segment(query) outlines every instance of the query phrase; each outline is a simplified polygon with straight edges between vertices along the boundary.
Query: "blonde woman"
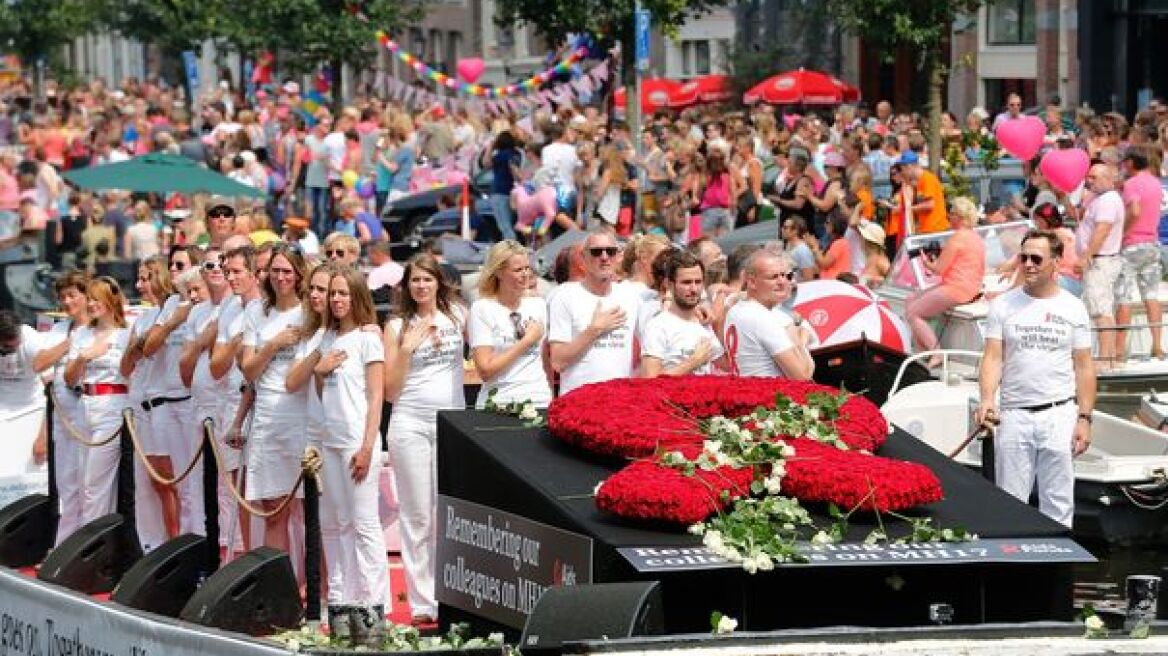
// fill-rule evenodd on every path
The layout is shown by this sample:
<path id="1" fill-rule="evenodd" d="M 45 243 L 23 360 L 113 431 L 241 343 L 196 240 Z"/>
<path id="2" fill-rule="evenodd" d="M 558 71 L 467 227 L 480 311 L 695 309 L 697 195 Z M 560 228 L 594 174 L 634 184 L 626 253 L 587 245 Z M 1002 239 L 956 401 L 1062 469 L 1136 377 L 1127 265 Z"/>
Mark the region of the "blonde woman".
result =
<path id="1" fill-rule="evenodd" d="M 552 398 L 548 380 L 544 345 L 546 341 L 547 308 L 543 299 L 526 294 L 534 274 L 531 265 L 531 251 L 514 240 L 496 243 L 488 252 L 479 284 L 480 297 L 470 308 L 469 335 L 472 358 L 483 381 L 476 404 L 481 410 L 490 394 L 494 394 L 497 402 L 531 401 L 538 407 L 546 407 Z"/>
<path id="2" fill-rule="evenodd" d="M 80 388 L 82 422 L 80 428 L 83 437 L 92 441 L 104 440 L 120 429 L 128 391 L 127 381 L 120 371 L 120 363 L 129 338 L 124 315 L 125 298 L 114 279 L 102 277 L 90 282 L 86 288 L 89 324 L 76 329 L 72 338 L 63 376 L 68 387 Z M 82 456 L 79 526 L 114 511 L 119 452 L 119 440 L 111 440 L 104 445 L 85 448 Z"/>
<path id="3" fill-rule="evenodd" d="M 145 201 L 138 201 L 133 208 L 134 224 L 127 229 L 123 239 L 123 251 L 131 261 L 140 261 L 157 254 L 160 252 L 160 233 L 154 222 L 153 216 L 149 204 Z"/>
<path id="4" fill-rule="evenodd" d="M 594 198 L 596 205 L 595 216 L 609 226 L 616 227 L 619 218 L 621 205 L 620 195 L 623 189 L 628 181 L 624 158 L 615 146 L 609 145 L 601 149 L 599 161 L 600 178 L 595 187 Z"/>

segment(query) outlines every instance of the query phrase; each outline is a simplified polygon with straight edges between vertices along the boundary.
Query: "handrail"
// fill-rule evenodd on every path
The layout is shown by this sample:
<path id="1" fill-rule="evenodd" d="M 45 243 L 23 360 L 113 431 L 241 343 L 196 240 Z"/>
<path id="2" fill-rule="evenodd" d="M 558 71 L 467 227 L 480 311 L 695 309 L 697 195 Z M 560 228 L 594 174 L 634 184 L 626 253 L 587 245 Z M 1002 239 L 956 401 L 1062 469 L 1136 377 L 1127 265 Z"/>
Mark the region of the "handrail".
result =
<path id="1" fill-rule="evenodd" d="M 910 365 L 918 362 L 926 357 L 930 358 L 936 355 L 942 356 L 942 364 L 941 379 L 945 380 L 948 376 L 949 358 L 954 356 L 971 357 L 980 362 L 983 352 L 953 349 L 940 349 L 919 352 L 907 357 L 902 363 L 898 370 L 888 394 L 889 400 L 898 391 L 905 373 Z"/>

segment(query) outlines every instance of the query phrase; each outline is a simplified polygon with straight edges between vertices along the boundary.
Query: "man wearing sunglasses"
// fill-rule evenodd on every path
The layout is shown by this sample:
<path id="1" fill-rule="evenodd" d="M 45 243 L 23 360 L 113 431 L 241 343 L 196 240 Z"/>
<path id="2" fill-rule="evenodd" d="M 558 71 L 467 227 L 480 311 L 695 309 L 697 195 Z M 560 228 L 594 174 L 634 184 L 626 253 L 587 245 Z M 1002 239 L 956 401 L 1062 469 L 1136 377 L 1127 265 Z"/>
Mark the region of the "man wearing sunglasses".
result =
<path id="1" fill-rule="evenodd" d="M 1090 317 L 1082 301 L 1058 286 L 1058 268 L 1064 246 L 1055 232 L 1033 230 L 1024 237 L 1019 256 L 1023 284 L 991 301 L 985 333 L 985 347 L 979 375 L 980 401 L 974 418 L 979 426 L 998 425 L 995 438 L 995 480 L 998 486 L 1025 503 L 1037 482 L 1040 511 L 1068 527 L 1072 525 L 1074 483 L 1073 458 L 1085 452 L 1090 445 L 1092 414 L 1096 396 Z"/>
<path id="2" fill-rule="evenodd" d="M 751 254 L 746 262 L 744 279 L 747 298 L 734 304 L 726 315 L 723 343 L 730 359 L 731 370 L 735 375 L 752 376 L 783 377 L 796 380 L 811 380 L 815 364 L 807 349 L 810 338 L 810 329 L 796 323 L 784 312 L 774 311 L 792 295 L 797 274 L 792 261 L 786 254 L 762 249 Z"/>
<path id="3" fill-rule="evenodd" d="M 234 233 L 236 212 L 232 203 L 227 198 L 217 197 L 210 200 L 206 212 L 206 224 L 210 246 L 217 249 L 223 248 L 224 242 Z"/>
<path id="4" fill-rule="evenodd" d="M 548 338 L 552 367 L 561 374 L 560 391 L 562 395 L 584 384 L 631 376 L 633 372 L 633 340 L 640 300 L 636 292 L 623 285 L 614 285 L 620 250 L 612 233 L 603 229 L 589 234 L 583 246 L 585 277 L 580 282 L 569 282 L 560 286 L 549 304 L 549 327 Z"/>

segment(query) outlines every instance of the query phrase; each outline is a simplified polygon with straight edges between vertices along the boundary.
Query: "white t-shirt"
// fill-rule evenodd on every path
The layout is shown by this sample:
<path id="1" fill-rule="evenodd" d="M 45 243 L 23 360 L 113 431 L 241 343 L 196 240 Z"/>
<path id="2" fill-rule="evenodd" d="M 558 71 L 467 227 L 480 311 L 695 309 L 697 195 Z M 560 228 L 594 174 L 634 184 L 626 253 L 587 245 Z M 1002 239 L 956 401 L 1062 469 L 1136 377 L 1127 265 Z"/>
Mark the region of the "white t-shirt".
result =
<path id="1" fill-rule="evenodd" d="M 394 411 L 419 412 L 429 414 L 442 409 L 461 409 L 465 407 L 463 354 L 464 348 L 463 327 L 466 321 L 465 312 L 460 306 L 453 308 L 454 320 L 442 312 L 435 312 L 432 320 L 437 329 L 435 339 L 426 340 L 412 355 L 403 386 L 398 398 L 394 403 Z M 403 333 L 402 318 L 391 319 L 391 325 L 400 342 Z M 419 320 L 416 316 L 411 321 L 410 325 Z"/>
<path id="2" fill-rule="evenodd" d="M 1029 295 L 1021 288 L 1015 288 L 991 301 L 987 320 L 985 338 L 1003 341 L 1003 365 L 1001 383 L 1000 406 L 1004 408 L 1023 407 L 1058 401 L 1074 396 L 1076 392 L 1072 353 L 1076 349 L 1091 349 L 1092 343 L 1089 316 L 1082 302 L 1076 297 L 1062 289 L 1052 298 L 1036 298 Z"/>
<path id="3" fill-rule="evenodd" d="M 741 376 L 756 376 L 781 377 L 785 375 L 774 359 L 774 355 L 787 351 L 795 346 L 787 333 L 786 327 L 790 322 L 789 317 L 766 308 L 754 299 L 748 298 L 735 303 L 726 315 L 724 343 L 730 356 L 732 370 Z"/>
<path id="4" fill-rule="evenodd" d="M 298 304 L 290 309 L 281 311 L 272 306 L 258 327 L 244 332 L 242 346 L 258 349 L 287 327 L 300 327 L 303 323 L 303 308 Z M 301 396 L 289 394 L 286 389 L 286 379 L 288 371 L 295 359 L 296 343 L 277 350 L 256 382 L 257 393 L 264 393 L 275 396 Z"/>
<path id="5" fill-rule="evenodd" d="M 1083 220 L 1076 229 L 1076 249 L 1079 255 L 1085 254 L 1096 229 L 1102 223 L 1109 223 L 1113 225 L 1096 255 L 1114 255 L 1120 253 L 1125 215 L 1125 209 L 1122 198 L 1119 193 L 1113 190 L 1100 195 L 1094 199 L 1087 207 Z"/>
<path id="6" fill-rule="evenodd" d="M 555 183 L 575 189 L 575 174 L 581 164 L 574 146 L 561 142 L 554 142 L 543 147 L 541 154 L 541 162 L 543 167 L 554 171 Z"/>
<path id="7" fill-rule="evenodd" d="M 636 296 L 639 302 L 639 306 L 636 335 L 639 341 L 643 343 L 645 329 L 648 322 L 662 311 L 662 303 L 659 294 L 644 283 L 634 280 L 626 280 L 615 284 Z"/>
<path id="8" fill-rule="evenodd" d="M 218 405 L 225 391 L 226 380 L 216 380 L 210 373 L 210 349 L 202 352 L 199 356 L 192 375 L 191 393 L 196 403 L 202 405 Z M 191 309 L 185 326 L 186 344 L 190 344 L 197 340 L 210 323 L 218 318 L 226 302 L 226 298 L 217 305 L 208 300 L 200 303 Z"/>
<path id="9" fill-rule="evenodd" d="M 245 307 L 240 296 L 234 295 L 222 302 L 216 340 L 216 345 L 226 344 L 239 335 L 246 335 L 256 330 L 264 318 L 263 301 L 257 298 L 249 302 Z M 237 402 L 240 396 L 240 388 L 244 380 L 237 362 L 233 362 L 228 372 L 221 380 L 228 399 Z"/>
<path id="10" fill-rule="evenodd" d="M 650 356 L 662 361 L 664 368 L 674 367 L 691 357 L 698 344 L 703 338 L 709 340 L 711 348 L 711 359 L 704 365 L 694 370 L 694 374 L 713 374 L 712 362 L 723 356 L 724 349 L 711 328 L 695 320 L 686 320 L 669 311 L 665 311 L 658 314 L 647 323 L 642 341 L 641 356 Z"/>
<path id="11" fill-rule="evenodd" d="M 331 180 L 337 180 L 341 179 L 341 175 L 340 170 L 344 165 L 345 158 L 347 151 L 345 135 L 337 131 L 329 133 L 323 140 L 323 146 L 329 157 L 329 163 L 328 178 Z"/>
<path id="12" fill-rule="evenodd" d="M 33 371 L 32 360 L 41 349 L 45 337 L 29 326 L 21 325 L 20 347 L 10 355 L 0 356 L 0 417 L 14 416 L 44 405 L 44 397 L 40 377 Z"/>
<path id="13" fill-rule="evenodd" d="M 541 358 L 543 344 L 547 337 L 547 308 L 542 299 L 524 296 L 517 311 L 519 326 L 530 320 L 538 321 L 544 328 L 544 337 L 518 357 L 509 367 L 499 372 L 493 380 L 483 382 L 475 406 L 482 409 L 491 390 L 497 390 L 495 398 L 497 402 L 504 403 L 530 400 L 538 407 L 545 407 L 551 402 L 551 392 Z M 469 322 L 469 337 L 471 350 L 478 347 L 492 347 L 496 355 L 510 348 L 518 341 L 516 324 L 511 317 L 512 311 L 492 298 L 481 298 L 471 306 Z"/>
<path id="14" fill-rule="evenodd" d="M 325 415 L 320 396 L 316 389 L 315 375 L 310 375 L 307 385 L 307 429 L 310 442 L 322 442 L 325 436 Z M 296 362 L 302 360 L 318 348 L 325 333 L 323 326 L 306 339 L 302 339 L 297 346 L 295 357 Z"/>
<path id="15" fill-rule="evenodd" d="M 150 359 L 154 361 L 154 367 L 146 383 L 146 399 L 162 396 L 175 398 L 189 395 L 189 389 L 182 383 L 179 371 L 179 362 L 182 350 L 186 343 L 189 329 L 185 321 L 168 335 L 164 343 Z M 166 300 L 154 325 L 169 321 L 179 309 L 180 303 L 188 303 L 175 293 Z M 144 335 L 149 327 L 142 331 Z"/>
<path id="16" fill-rule="evenodd" d="M 129 330 L 124 328 L 114 329 L 109 339 L 110 346 L 102 356 L 87 363 L 80 381 L 83 384 L 107 383 L 112 384 L 126 384 L 126 379 L 120 374 L 120 364 L 128 342 Z M 75 329 L 67 360 L 75 360 L 80 353 L 95 343 L 95 333 L 89 325 Z"/>
<path id="17" fill-rule="evenodd" d="M 67 419 L 75 423 L 74 414 L 79 407 L 78 398 L 64 381 L 64 373 L 67 357 L 63 356 L 58 361 L 49 371 L 56 403 L 54 413 L 63 412 L 68 415 Z M 55 323 L 47 333 L 38 333 L 41 340 L 40 348 L 43 349 L 58 346 L 64 341 L 71 338 L 70 330 L 72 326 L 72 321 L 68 319 Z"/>
<path id="18" fill-rule="evenodd" d="M 355 328 L 342 336 L 331 330 L 325 333 L 319 347 L 323 357 L 333 350 L 343 350 L 347 356 L 341 364 L 323 379 L 321 394 L 325 432 L 322 441 L 325 446 L 340 448 L 359 448 L 364 440 L 365 428 L 368 412 L 366 367 L 369 363 L 384 362 L 384 348 L 379 334 Z"/>
<path id="19" fill-rule="evenodd" d="M 154 377 L 153 373 L 157 362 L 154 358 L 141 357 L 137 362 L 127 381 L 130 388 L 128 401 L 130 405 L 137 406 L 151 393 L 149 389 L 149 381 Z M 141 340 L 149 329 L 154 325 L 163 308 L 157 307 L 150 307 L 142 312 L 128 329 L 128 339 L 127 344 Z"/>
<path id="20" fill-rule="evenodd" d="M 623 285 L 613 285 L 607 297 L 594 295 L 578 282 L 568 282 L 558 288 L 549 305 L 549 342 L 570 342 L 589 326 L 598 303 L 605 308 L 620 307 L 626 315 L 625 323 L 596 339 L 577 361 L 561 371 L 560 394 L 564 394 L 582 385 L 631 376 L 633 372 L 633 349 L 634 333 L 640 308 L 640 298 Z"/>

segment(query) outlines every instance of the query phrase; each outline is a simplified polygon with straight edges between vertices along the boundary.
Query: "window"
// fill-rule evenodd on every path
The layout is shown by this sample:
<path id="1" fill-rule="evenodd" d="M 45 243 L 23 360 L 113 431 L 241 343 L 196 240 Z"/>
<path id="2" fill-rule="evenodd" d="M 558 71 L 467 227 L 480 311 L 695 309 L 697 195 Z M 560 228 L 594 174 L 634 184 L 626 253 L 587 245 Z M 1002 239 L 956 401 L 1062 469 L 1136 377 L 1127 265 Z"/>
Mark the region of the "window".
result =
<path id="1" fill-rule="evenodd" d="M 710 73 L 711 67 L 710 45 L 709 41 L 704 40 L 695 42 L 695 63 L 694 70 L 697 75 L 706 75 Z"/>
<path id="2" fill-rule="evenodd" d="M 988 18 L 987 42 L 992 45 L 1026 45 L 1036 43 L 1035 0 L 995 0 L 987 6 Z"/>

